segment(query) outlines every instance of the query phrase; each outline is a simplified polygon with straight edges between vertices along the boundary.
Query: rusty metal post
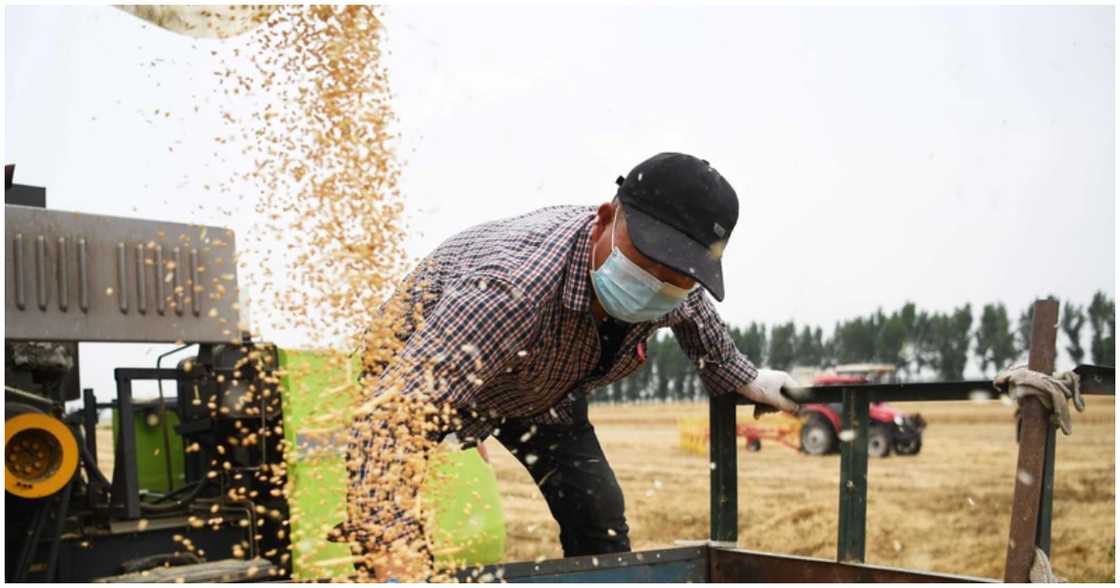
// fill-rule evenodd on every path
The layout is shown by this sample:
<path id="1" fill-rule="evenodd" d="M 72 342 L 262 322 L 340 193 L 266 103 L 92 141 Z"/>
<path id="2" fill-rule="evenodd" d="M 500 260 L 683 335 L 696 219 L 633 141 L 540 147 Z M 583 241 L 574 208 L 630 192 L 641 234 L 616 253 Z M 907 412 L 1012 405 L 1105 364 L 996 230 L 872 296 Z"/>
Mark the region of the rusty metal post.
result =
<path id="1" fill-rule="evenodd" d="M 1012 514 L 1004 577 L 1005 582 L 1027 583 L 1030 566 L 1034 559 L 1035 543 L 1039 522 L 1039 514 L 1045 464 L 1047 430 L 1051 425 L 1048 412 L 1038 398 L 1026 397 L 1020 403 L 1020 439 L 1012 508 Z M 1038 300 L 1034 304 L 1028 367 L 1032 370 L 1048 374 L 1053 373 L 1057 333 L 1058 303 L 1055 299 Z"/>

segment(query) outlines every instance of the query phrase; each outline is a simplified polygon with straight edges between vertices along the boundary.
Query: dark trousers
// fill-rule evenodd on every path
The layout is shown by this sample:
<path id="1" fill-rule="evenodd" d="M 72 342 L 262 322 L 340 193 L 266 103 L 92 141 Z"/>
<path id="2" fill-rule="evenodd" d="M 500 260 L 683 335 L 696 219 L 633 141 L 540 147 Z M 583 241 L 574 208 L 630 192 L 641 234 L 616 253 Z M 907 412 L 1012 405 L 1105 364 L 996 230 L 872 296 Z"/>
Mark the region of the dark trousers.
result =
<path id="1" fill-rule="evenodd" d="M 554 518 L 560 526 L 560 539 L 565 557 L 630 551 L 622 491 L 598 441 L 595 431 L 587 417 L 587 404 L 584 398 L 576 406 L 574 423 L 570 426 L 550 426 L 532 425 L 523 421 L 507 420 L 499 426 L 498 440 L 525 466 L 540 489 Z"/>

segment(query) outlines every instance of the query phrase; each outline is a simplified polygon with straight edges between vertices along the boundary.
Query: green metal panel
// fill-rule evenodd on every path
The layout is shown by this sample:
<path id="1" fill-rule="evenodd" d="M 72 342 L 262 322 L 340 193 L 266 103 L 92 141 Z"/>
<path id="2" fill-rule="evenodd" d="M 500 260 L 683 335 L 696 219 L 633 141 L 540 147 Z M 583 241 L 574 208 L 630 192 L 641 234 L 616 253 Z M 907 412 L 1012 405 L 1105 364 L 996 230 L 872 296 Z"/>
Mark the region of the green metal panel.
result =
<path id="1" fill-rule="evenodd" d="M 842 432 L 854 432 L 854 438 L 846 434 L 841 438 L 841 465 L 839 495 L 839 515 L 837 560 L 841 562 L 863 562 L 865 555 L 869 414 L 869 404 L 866 396 L 849 389 L 843 389 L 843 410 L 841 425 Z"/>
<path id="2" fill-rule="evenodd" d="M 165 493 L 185 486 L 185 454 L 181 436 L 174 431 L 179 422 L 179 417 L 172 407 L 161 413 L 153 403 L 137 403 L 134 408 L 133 420 L 136 440 L 136 460 L 139 477 L 139 489 L 152 492 Z M 119 411 L 114 408 L 112 418 L 114 444 L 120 435 Z M 159 415 L 159 422 L 154 426 L 147 423 L 149 414 Z M 165 433 L 167 443 L 165 448 Z"/>
<path id="3" fill-rule="evenodd" d="M 327 352 L 280 350 L 281 382 L 284 392 L 285 435 L 291 449 L 288 454 L 289 504 L 292 511 L 291 521 L 293 572 L 294 579 L 344 578 L 354 573 L 347 544 L 328 542 L 325 537 L 331 528 L 345 518 L 347 482 L 345 452 L 359 371 L 357 359 Z M 476 450 L 441 452 L 433 461 L 423 490 L 434 511 L 433 548 L 438 563 L 486 564 L 501 561 L 505 551 L 505 523 L 495 475 Z"/>
<path id="4" fill-rule="evenodd" d="M 326 537 L 331 528 L 345 517 L 346 476 L 345 459 L 345 429 L 349 419 L 352 394 L 346 387 L 358 379 L 354 364 L 343 356 L 321 353 L 279 350 L 279 359 L 287 451 L 293 579 L 311 579 L 342 578 L 354 573 L 347 544 L 328 542 Z"/>
<path id="5" fill-rule="evenodd" d="M 475 448 L 465 450 L 442 452 L 432 459 L 432 466 L 423 490 L 425 497 L 434 502 L 433 551 L 440 565 L 471 565 L 496 563 L 504 559 L 506 533 L 504 515 L 496 477 L 490 465 L 486 463 Z"/>
<path id="6" fill-rule="evenodd" d="M 725 394 L 713 397 L 709 402 L 710 418 L 710 484 L 711 506 L 710 536 L 713 541 L 736 542 L 738 520 L 736 420 L 736 394 Z"/>

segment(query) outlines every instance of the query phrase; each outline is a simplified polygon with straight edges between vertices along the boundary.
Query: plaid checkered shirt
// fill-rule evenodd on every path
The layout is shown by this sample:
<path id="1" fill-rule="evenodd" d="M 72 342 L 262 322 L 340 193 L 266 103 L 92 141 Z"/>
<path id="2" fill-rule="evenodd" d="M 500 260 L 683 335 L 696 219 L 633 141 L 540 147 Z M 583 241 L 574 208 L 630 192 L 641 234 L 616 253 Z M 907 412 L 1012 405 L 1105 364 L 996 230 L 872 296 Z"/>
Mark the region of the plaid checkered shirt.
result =
<path id="1" fill-rule="evenodd" d="M 440 399 L 463 411 L 491 419 L 466 417 L 458 434 L 461 441 L 484 440 L 493 427 L 485 421 L 497 418 L 528 418 L 539 424 L 569 424 L 573 400 L 633 373 L 645 360 L 644 341 L 658 329 L 669 326 L 711 395 L 734 392 L 756 378 L 756 368 L 737 348 L 703 288 L 693 290 L 686 301 L 660 320 L 631 326 L 610 369 L 596 374 L 601 345 L 591 307 L 591 233 L 596 207 L 556 206 L 470 228 L 445 241 L 410 276 L 412 303 L 422 305 L 423 326 L 409 325 L 403 355 L 418 365 L 431 358 L 439 359 L 432 368 L 443 383 Z"/>

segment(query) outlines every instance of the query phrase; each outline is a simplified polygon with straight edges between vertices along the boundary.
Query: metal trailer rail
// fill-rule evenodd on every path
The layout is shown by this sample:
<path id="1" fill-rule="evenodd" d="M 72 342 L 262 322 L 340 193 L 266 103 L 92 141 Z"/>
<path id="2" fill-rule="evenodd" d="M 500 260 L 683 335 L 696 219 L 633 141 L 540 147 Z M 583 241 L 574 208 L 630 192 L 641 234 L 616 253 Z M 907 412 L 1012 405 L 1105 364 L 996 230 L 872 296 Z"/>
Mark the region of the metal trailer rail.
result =
<path id="1" fill-rule="evenodd" d="M 869 565 L 864 564 L 866 532 L 869 408 L 873 402 L 946 401 L 975 400 L 980 393 L 992 398 L 996 393 L 991 380 L 974 381 L 823 386 L 805 388 L 797 400 L 803 403 L 843 403 L 842 428 L 856 433 L 851 439 L 841 441 L 837 554 L 836 561 L 735 549 L 738 537 L 738 469 L 735 414 L 738 405 L 753 404 L 739 394 L 726 394 L 710 399 L 711 522 L 709 543 L 695 547 L 493 565 L 461 571 L 458 578 L 471 581 L 556 582 L 987 582 L 992 580 Z M 1035 544 L 1050 555 L 1056 431 L 1038 398 L 1028 397 L 1021 402 L 1018 471 L 1027 473 L 1016 477 L 1004 581 L 1027 582 Z M 1042 300 L 1035 302 L 1029 368 L 1049 374 L 1054 370 L 1058 302 Z M 1080 375 L 1082 395 L 1115 395 L 1114 368 L 1080 364 L 1074 371 Z"/>
<path id="2" fill-rule="evenodd" d="M 943 583 L 988 582 L 992 580 L 973 577 L 926 573 L 874 565 L 839 563 L 817 558 L 773 554 L 725 547 L 713 543 L 686 547 L 595 556 L 584 556 L 538 562 L 522 562 L 470 568 L 458 574 L 458 580 L 466 582 L 555 583 L 584 582 L 620 583 L 625 582 L 658 583 L 726 582 L 850 582 Z"/>

